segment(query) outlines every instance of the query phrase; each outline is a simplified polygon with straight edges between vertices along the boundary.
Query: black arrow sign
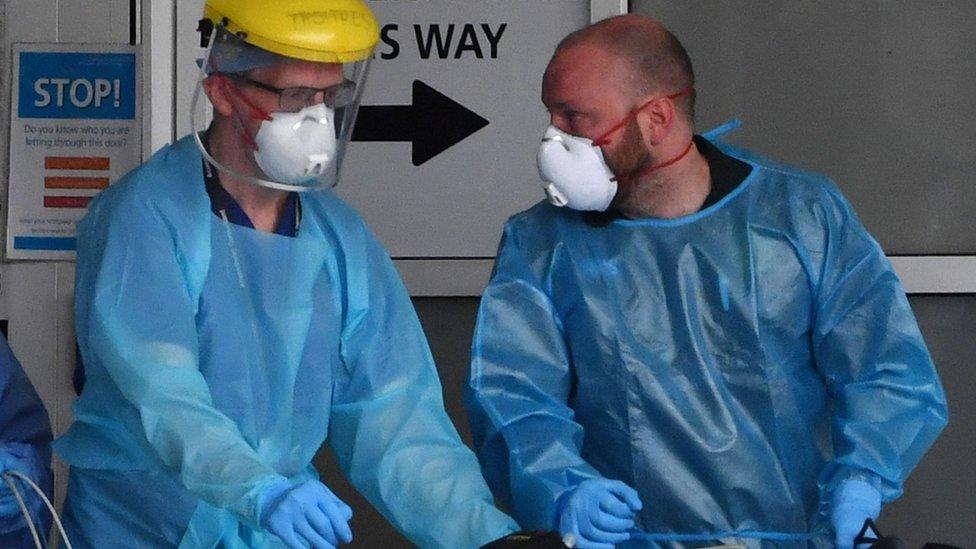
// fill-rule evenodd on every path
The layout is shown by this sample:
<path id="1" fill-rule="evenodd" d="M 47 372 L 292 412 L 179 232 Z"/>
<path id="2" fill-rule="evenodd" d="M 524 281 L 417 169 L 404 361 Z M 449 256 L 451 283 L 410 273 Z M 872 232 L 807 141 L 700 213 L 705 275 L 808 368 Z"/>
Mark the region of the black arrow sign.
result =
<path id="1" fill-rule="evenodd" d="M 414 80 L 412 90 L 412 105 L 372 106 L 361 106 L 352 137 L 352 141 L 374 141 L 379 142 L 408 141 L 412 142 L 412 162 L 414 166 L 419 166 L 489 124 L 487 120 L 419 80 Z"/>

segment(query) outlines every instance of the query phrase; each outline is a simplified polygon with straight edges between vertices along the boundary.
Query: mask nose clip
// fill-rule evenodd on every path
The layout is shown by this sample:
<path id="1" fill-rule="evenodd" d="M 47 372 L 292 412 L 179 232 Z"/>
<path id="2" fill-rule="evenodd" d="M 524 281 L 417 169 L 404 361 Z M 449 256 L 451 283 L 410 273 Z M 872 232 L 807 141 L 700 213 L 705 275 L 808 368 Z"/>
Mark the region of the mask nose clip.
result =
<path id="1" fill-rule="evenodd" d="M 326 125 L 330 123 L 330 120 L 328 116 L 314 116 L 311 114 L 305 114 L 302 119 L 296 122 L 292 127 L 292 131 L 297 131 L 303 127 L 307 123 L 317 124 L 322 125 Z"/>
<path id="2" fill-rule="evenodd" d="M 553 136 L 547 136 L 542 139 L 542 143 L 553 142 L 559 143 L 567 152 L 570 150 L 568 145 L 563 138 L 559 135 L 555 135 Z"/>

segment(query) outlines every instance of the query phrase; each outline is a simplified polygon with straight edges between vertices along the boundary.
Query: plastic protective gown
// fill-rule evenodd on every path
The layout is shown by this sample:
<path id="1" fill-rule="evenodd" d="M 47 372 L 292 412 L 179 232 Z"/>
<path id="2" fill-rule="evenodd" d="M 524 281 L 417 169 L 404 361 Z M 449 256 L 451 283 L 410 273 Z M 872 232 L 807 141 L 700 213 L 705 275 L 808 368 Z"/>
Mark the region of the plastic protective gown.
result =
<path id="1" fill-rule="evenodd" d="M 511 502 L 523 528 L 554 528 L 557 498 L 584 479 L 599 476 L 622 480 L 637 489 L 644 505 L 630 547 L 682 542 L 692 546 L 733 537 L 752 546 L 832 545 L 821 503 L 841 480 L 853 477 L 871 482 L 889 502 L 901 494 L 903 481 L 946 423 L 945 396 L 901 285 L 882 251 L 831 182 L 720 145 L 723 151 L 754 166 L 750 176 L 722 201 L 694 215 L 672 220 L 617 220 L 604 227 L 589 225 L 584 214 L 542 203 L 512 218 L 506 225 L 492 279 L 482 300 L 475 338 L 468 404 L 481 464 L 496 494 Z"/>
<path id="2" fill-rule="evenodd" d="M 310 460 L 327 438 L 351 482 L 406 536 L 423 547 L 475 547 L 515 530 L 515 522 L 494 508 L 474 455 L 460 440 L 443 407 L 440 384 L 425 339 L 409 299 L 388 256 L 355 213 L 329 191 L 301 195 L 303 216 L 297 237 L 291 238 L 233 225 L 212 214 L 202 178 L 201 155 L 189 138 L 156 154 L 146 165 L 100 195 L 79 227 L 76 303 L 77 333 L 88 379 L 74 410 L 76 421 L 55 448 L 72 467 L 65 515 L 75 546 L 179 547 L 267 547 L 281 542 L 258 528 L 258 495 L 282 477 L 297 482 L 316 475 Z"/>
<path id="3" fill-rule="evenodd" d="M 0 335 L 0 451 L 8 453 L 16 459 L 18 464 L 17 470 L 26 475 L 44 491 L 48 498 L 52 498 L 53 478 L 51 468 L 51 446 L 52 434 L 48 415 L 40 398 L 10 348 L 4 336 Z M 34 547 L 34 542 L 24 518 L 19 510 L 13 515 L 0 519 L 0 547 Z M 23 480 L 15 479 L 14 482 L 21 494 L 41 536 L 50 529 L 51 516 L 38 495 Z M 16 501 L 4 478 L 0 478 L 0 492 L 5 494 L 3 499 L 10 502 Z"/>

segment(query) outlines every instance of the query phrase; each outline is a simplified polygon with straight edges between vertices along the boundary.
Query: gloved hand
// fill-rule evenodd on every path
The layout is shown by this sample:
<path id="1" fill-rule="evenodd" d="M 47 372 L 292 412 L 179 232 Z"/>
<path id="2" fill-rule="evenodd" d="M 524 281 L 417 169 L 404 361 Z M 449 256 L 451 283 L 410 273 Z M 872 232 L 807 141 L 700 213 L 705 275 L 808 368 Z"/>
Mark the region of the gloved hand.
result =
<path id="1" fill-rule="evenodd" d="M 612 549 L 613 545 L 630 539 L 628 531 L 633 528 L 635 515 L 643 508 L 636 491 L 624 483 L 619 481 L 599 478 L 584 480 L 573 490 L 561 498 L 559 507 L 558 524 L 559 531 L 568 546 L 583 549 Z"/>
<path id="2" fill-rule="evenodd" d="M 323 484 L 316 480 L 308 480 L 295 486 L 285 480 L 271 487 L 261 499 L 261 524 L 265 529 L 278 536 L 292 549 L 303 549 L 310 547 L 317 549 L 334 549 L 340 542 L 347 543 L 352 542 L 352 533 L 348 523 L 352 516 L 352 509 L 339 499 Z"/>
<path id="3" fill-rule="evenodd" d="M 876 520 L 881 510 L 881 493 L 871 485 L 863 481 L 854 479 L 849 479 L 842 482 L 834 491 L 831 506 L 831 520 L 835 535 L 835 544 L 838 549 L 852 549 L 855 539 L 863 527 L 866 519 Z"/>

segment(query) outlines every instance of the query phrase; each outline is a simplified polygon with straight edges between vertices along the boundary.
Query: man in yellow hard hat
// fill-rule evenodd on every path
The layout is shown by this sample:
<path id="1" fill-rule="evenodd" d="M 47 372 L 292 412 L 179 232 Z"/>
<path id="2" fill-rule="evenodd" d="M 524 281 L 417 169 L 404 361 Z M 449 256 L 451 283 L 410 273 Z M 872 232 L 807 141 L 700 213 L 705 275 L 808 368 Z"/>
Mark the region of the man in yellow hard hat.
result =
<path id="1" fill-rule="evenodd" d="M 310 460 L 327 439 L 352 483 L 410 540 L 424 547 L 477 547 L 515 532 L 515 522 L 496 509 L 472 453 L 463 444 L 443 408 L 441 388 L 424 335 L 407 294 L 385 250 L 354 211 L 332 193 L 361 97 L 367 65 L 379 36 L 378 24 L 362 0 L 208 0 L 201 29 L 210 45 L 193 108 L 207 100 L 214 110 L 212 124 L 194 118 L 194 133 L 163 149 L 96 199 L 79 227 L 75 326 L 88 381 L 75 407 L 75 422 L 56 447 L 71 468 L 64 522 L 75 547 L 332 547 L 352 540 L 351 509 L 319 481 Z"/>

